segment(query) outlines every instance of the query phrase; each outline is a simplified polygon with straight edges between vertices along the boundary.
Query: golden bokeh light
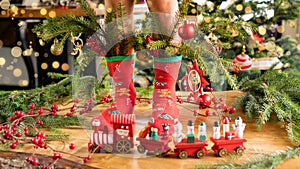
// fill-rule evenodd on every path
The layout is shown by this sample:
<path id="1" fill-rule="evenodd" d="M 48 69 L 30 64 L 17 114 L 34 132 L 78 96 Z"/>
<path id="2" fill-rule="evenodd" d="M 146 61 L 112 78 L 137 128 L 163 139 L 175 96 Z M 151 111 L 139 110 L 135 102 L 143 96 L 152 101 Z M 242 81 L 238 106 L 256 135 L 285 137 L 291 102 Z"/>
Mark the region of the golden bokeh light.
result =
<path id="1" fill-rule="evenodd" d="M 10 1 L 8 0 L 2 0 L 0 4 L 1 4 L 0 8 L 1 6 L 1 9 L 5 10 L 9 9 L 10 5 Z"/>
<path id="2" fill-rule="evenodd" d="M 19 80 L 18 83 L 19 86 L 28 86 L 29 83 L 28 80 Z"/>
<path id="3" fill-rule="evenodd" d="M 238 11 L 242 11 L 244 7 L 243 6 L 242 4 L 238 4 L 236 7 L 237 12 Z"/>
<path id="4" fill-rule="evenodd" d="M 33 17 L 33 14 L 31 13 L 28 14 L 29 17 Z"/>
<path id="5" fill-rule="evenodd" d="M 104 9 L 105 8 L 104 4 L 100 3 L 98 6 L 99 9 Z"/>
<path id="6" fill-rule="evenodd" d="M 20 12 L 23 16 L 26 12 L 26 10 L 22 9 L 21 8 Z"/>
<path id="7" fill-rule="evenodd" d="M 69 65 L 67 63 L 63 63 L 61 67 L 62 70 L 64 71 L 68 71 L 69 69 Z"/>
<path id="8" fill-rule="evenodd" d="M 42 63 L 41 66 L 42 69 L 45 70 L 48 68 L 48 64 L 46 63 Z"/>
<path id="9" fill-rule="evenodd" d="M 43 8 L 40 10 L 40 14 L 42 15 L 46 15 L 47 13 L 47 9 Z"/>
<path id="10" fill-rule="evenodd" d="M 36 72 L 34 75 L 34 78 L 38 78 L 38 74 Z"/>
<path id="11" fill-rule="evenodd" d="M 4 57 L 0 57 L 0 66 L 2 67 L 4 64 L 5 66 L 6 60 Z"/>
<path id="12" fill-rule="evenodd" d="M 56 12 L 54 11 L 50 11 L 48 15 L 49 15 L 50 18 L 52 18 L 56 17 Z"/>
<path id="13" fill-rule="evenodd" d="M 39 56 L 39 52 L 34 52 L 34 56 L 37 57 Z"/>
<path id="14" fill-rule="evenodd" d="M 245 13 L 251 13 L 252 12 L 252 8 L 249 6 L 248 5 L 245 9 Z"/>
<path id="15" fill-rule="evenodd" d="M 18 41 L 17 44 L 18 46 L 22 46 L 22 41 Z"/>
<path id="16" fill-rule="evenodd" d="M 22 49 L 20 47 L 16 46 L 12 48 L 11 51 L 11 55 L 15 57 L 20 57 L 22 54 Z"/>
<path id="17" fill-rule="evenodd" d="M 19 68 L 17 68 L 13 70 L 13 75 L 16 77 L 20 77 L 22 74 L 22 70 Z"/>
<path id="18" fill-rule="evenodd" d="M 1 15 L 6 15 L 6 11 L 1 11 Z"/>
<path id="19" fill-rule="evenodd" d="M 44 53 L 44 57 L 46 58 L 50 55 L 48 53 Z"/>
<path id="20" fill-rule="evenodd" d="M 52 66 L 54 69 L 58 69 L 60 67 L 60 63 L 58 61 L 54 61 L 52 64 Z"/>
<path id="21" fill-rule="evenodd" d="M 283 26 L 281 24 L 279 27 L 278 25 L 277 31 L 280 33 L 284 33 L 285 30 Z"/>
<path id="22" fill-rule="evenodd" d="M 265 35 L 267 31 L 265 27 L 263 26 L 259 26 L 258 31 L 260 35 Z"/>

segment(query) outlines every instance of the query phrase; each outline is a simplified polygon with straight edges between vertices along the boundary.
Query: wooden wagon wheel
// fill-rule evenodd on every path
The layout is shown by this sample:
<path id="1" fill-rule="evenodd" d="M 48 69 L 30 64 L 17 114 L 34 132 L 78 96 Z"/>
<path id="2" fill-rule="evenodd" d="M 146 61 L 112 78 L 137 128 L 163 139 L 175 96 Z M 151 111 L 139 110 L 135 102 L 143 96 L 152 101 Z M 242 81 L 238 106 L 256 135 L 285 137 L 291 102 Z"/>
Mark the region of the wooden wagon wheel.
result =
<path id="1" fill-rule="evenodd" d="M 138 152 L 143 154 L 143 152 L 144 154 L 146 150 L 144 146 L 140 145 L 138 145 L 137 148 Z"/>
<path id="2" fill-rule="evenodd" d="M 160 149 L 156 149 L 154 152 L 155 156 L 160 157 L 161 157 L 162 153 L 162 150 Z"/>
<path id="3" fill-rule="evenodd" d="M 130 151 L 131 144 L 128 140 L 122 139 L 118 141 L 117 140 L 116 147 L 117 152 L 124 154 L 129 153 Z"/>
<path id="4" fill-rule="evenodd" d="M 222 157 L 227 155 L 227 150 L 224 148 L 223 148 L 219 150 L 218 153 L 219 156 Z"/>
<path id="5" fill-rule="evenodd" d="M 107 153 L 111 153 L 113 150 L 113 149 L 112 145 L 105 145 L 104 147 L 104 151 Z"/>
<path id="6" fill-rule="evenodd" d="M 197 158 L 199 158 L 199 159 L 203 157 L 205 154 L 203 150 L 201 150 L 197 151 L 197 155 L 196 153 Z"/>
<path id="7" fill-rule="evenodd" d="M 241 147 L 237 147 L 236 150 L 235 150 L 238 155 L 242 155 L 244 151 L 245 150 Z"/>
<path id="8" fill-rule="evenodd" d="M 184 159 L 188 157 L 188 153 L 187 152 L 183 150 L 183 152 L 182 150 L 179 154 L 179 158 L 181 159 Z"/>

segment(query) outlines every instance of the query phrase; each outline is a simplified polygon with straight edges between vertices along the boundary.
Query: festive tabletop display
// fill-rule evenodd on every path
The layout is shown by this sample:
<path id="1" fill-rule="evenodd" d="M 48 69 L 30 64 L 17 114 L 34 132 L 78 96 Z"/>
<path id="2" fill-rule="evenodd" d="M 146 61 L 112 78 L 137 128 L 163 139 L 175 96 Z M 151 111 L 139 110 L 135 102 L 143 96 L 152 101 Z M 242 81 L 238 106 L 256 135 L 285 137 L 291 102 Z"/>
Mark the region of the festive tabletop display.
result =
<path id="1" fill-rule="evenodd" d="M 59 18 L 52 18 L 37 26 L 33 31 L 43 40 L 55 39 L 50 51 L 55 55 L 60 55 L 63 49 L 63 45 L 69 38 L 74 46 L 73 53 L 75 63 L 75 73 L 70 75 L 57 85 L 31 92 L 51 99 L 51 90 L 59 92 L 58 88 L 65 85 L 74 88 L 68 90 L 68 95 L 72 94 L 73 105 L 68 113 L 62 116 L 57 114 L 58 110 L 57 105 L 51 105 L 47 112 L 41 105 L 37 108 L 33 103 L 28 106 L 16 105 L 14 113 L 1 117 L 0 133 L 4 135 L 0 138 L 3 145 L 8 145 L 12 149 L 17 148 L 19 144 L 28 143 L 33 144 L 35 149 L 49 149 L 53 151 L 52 162 L 46 165 L 40 164 L 34 153 L 25 160 L 29 163 L 42 168 L 50 168 L 68 152 L 56 150 L 48 146 L 46 142 L 49 138 L 46 132 L 39 131 L 38 126 L 44 126 L 48 118 L 64 117 L 61 121 L 72 118 L 76 113 L 78 120 L 71 124 L 81 125 L 85 130 L 90 138 L 87 155 L 83 157 L 75 156 L 82 159 L 84 163 L 88 162 L 94 153 L 100 152 L 125 154 L 130 153 L 135 149 L 142 154 L 148 153 L 164 157 L 169 154 L 174 154 L 180 158 L 194 157 L 201 158 L 206 155 L 210 149 L 219 156 L 224 156 L 232 152 L 238 155 L 242 154 L 246 148 L 243 143 L 247 141 L 244 137 L 246 126 L 241 117 L 235 115 L 237 103 L 242 106 L 249 117 L 255 115 L 258 126 L 266 123 L 269 119 L 272 112 L 276 113 L 278 119 L 285 122 L 290 139 L 299 145 L 299 90 L 299 84 L 289 76 L 281 72 L 270 71 L 253 80 L 244 79 L 238 84 L 235 74 L 230 69 L 238 64 L 242 73 L 251 68 L 251 42 L 258 42 L 261 52 L 266 50 L 261 48 L 266 44 L 266 49 L 271 52 L 272 45 L 268 44 L 267 38 L 263 38 L 254 33 L 255 29 L 254 25 L 239 18 L 235 20 L 232 13 L 227 13 L 230 7 L 240 14 L 245 4 L 248 11 L 255 7 L 247 4 L 251 2 L 235 5 L 228 1 L 224 4 L 218 3 L 220 10 L 214 7 L 214 3 L 206 0 L 204 4 L 198 3 L 196 13 L 200 12 L 195 23 L 190 23 L 187 17 L 190 1 L 181 2 L 179 11 L 173 17 L 166 14 L 148 13 L 141 19 L 132 20 L 131 16 L 126 16 L 124 6 L 120 3 L 116 11 L 112 9 L 107 9 L 104 24 L 99 21 L 93 10 L 86 1 L 77 1 L 86 13 L 85 17 L 77 17 L 69 15 Z M 150 60 L 153 66 L 153 86 L 152 97 L 146 98 L 139 98 L 134 83 L 135 64 L 139 53 L 154 58 Z M 183 125 L 179 116 L 180 112 L 178 108 L 182 103 L 195 104 L 198 108 L 189 111 L 196 117 L 216 116 L 218 120 L 211 126 L 204 121 L 195 126 L 194 119 L 190 119 L 187 124 Z M 223 84 L 227 84 L 233 89 L 241 89 L 248 92 L 232 106 L 227 106 L 222 97 L 217 97 L 213 91 Z M 136 135 L 134 131 L 136 120 L 134 112 L 137 101 L 144 100 L 151 105 L 151 118 Z M 96 58 L 108 69 L 99 84 L 94 77 L 83 76 L 85 68 Z M 185 69 L 187 73 L 183 76 L 180 86 L 190 93 L 186 98 L 177 96 L 176 91 L 176 86 L 181 69 Z M 169 31 L 161 30 L 158 18 L 167 18 L 173 21 Z M 245 49 L 240 55 L 232 54 L 231 59 L 226 59 L 226 55 L 230 54 L 229 49 L 247 45 L 247 55 Z M 10 94 L 3 91 L 0 97 L 15 101 L 19 99 L 19 93 Z M 95 114 L 91 111 L 96 104 L 110 104 L 108 108 Z M 48 102 L 30 95 L 20 101 L 29 104 L 31 100 Z M 77 147 L 74 143 L 70 142 L 67 147 L 72 151 Z M 208 127 L 213 129 L 212 135 L 208 135 L 206 131 Z M 192 63 L 185 67 L 181 64 L 186 60 Z M 172 40 L 178 35 L 181 40 L 176 42 Z M 215 11 L 214 15 L 209 15 L 205 11 Z M 231 43 L 233 39 L 238 39 L 239 44 Z M 108 83 L 107 77 L 111 77 L 112 86 Z M 184 126 L 188 129 L 186 133 L 182 132 Z M 293 149 L 292 153 L 297 154 L 298 149 Z M 229 18 L 221 17 L 221 15 L 229 15 Z M 230 126 L 232 118 L 236 121 Z M 62 75 L 51 74 L 55 76 L 66 77 Z M 175 147 L 169 147 L 171 142 Z M 212 148 L 207 146 L 213 144 Z M 87 36 L 86 40 L 83 35 Z"/>

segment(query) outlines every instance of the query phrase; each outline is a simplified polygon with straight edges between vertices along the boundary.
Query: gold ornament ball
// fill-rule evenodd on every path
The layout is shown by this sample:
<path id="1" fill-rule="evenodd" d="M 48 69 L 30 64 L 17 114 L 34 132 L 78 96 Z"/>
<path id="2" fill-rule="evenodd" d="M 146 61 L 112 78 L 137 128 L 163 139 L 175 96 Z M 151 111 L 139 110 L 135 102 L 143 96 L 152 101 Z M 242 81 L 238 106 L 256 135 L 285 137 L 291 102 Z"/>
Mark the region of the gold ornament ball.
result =
<path id="1" fill-rule="evenodd" d="M 63 45 L 60 43 L 55 43 L 51 45 L 50 50 L 50 51 L 53 55 L 58 56 L 62 54 L 63 50 Z"/>

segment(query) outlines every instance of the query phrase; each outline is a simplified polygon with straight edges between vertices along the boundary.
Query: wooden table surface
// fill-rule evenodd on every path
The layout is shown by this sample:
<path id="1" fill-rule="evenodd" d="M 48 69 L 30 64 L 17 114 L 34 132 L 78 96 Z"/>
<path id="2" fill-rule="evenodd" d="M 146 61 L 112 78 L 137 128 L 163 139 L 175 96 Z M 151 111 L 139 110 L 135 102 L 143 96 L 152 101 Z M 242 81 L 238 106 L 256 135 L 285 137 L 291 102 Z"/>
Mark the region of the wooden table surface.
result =
<path id="1" fill-rule="evenodd" d="M 173 156 L 169 158 L 160 158 L 149 156 L 139 154 L 135 148 L 132 154 L 120 155 L 122 154 L 94 154 L 91 160 L 87 164 L 87 165 L 98 168 L 113 169 L 145 169 L 162 168 L 191 169 L 198 165 L 209 163 L 214 163 L 225 158 L 216 157 L 216 155 L 209 149 L 209 154 L 200 159 L 193 158 L 183 159 L 179 159 Z M 261 131 L 257 131 L 255 121 L 247 119 L 241 111 L 236 112 L 236 114 L 242 117 L 246 125 L 244 136 L 248 141 L 244 144 L 246 149 L 242 157 L 241 156 L 237 161 L 242 162 L 252 154 L 262 152 L 271 154 L 272 152 L 280 150 L 285 150 L 289 147 L 295 147 L 289 140 L 283 124 L 271 121 L 262 127 Z M 89 140 L 88 134 L 90 131 L 84 129 L 84 127 L 70 127 L 61 130 L 66 133 L 70 134 L 70 141 L 74 142 L 78 147 L 74 150 L 68 150 L 68 146 L 64 146 L 61 142 L 51 142 L 50 144 L 58 149 L 63 149 L 69 153 L 84 156 L 88 155 L 87 148 L 87 144 Z M 192 109 L 196 108 L 195 105 L 189 105 L 185 104 L 179 107 L 181 111 L 180 119 L 183 124 L 185 129 L 188 120 L 192 120 L 195 119 L 195 124 L 202 120 L 206 120 L 207 130 L 208 137 L 212 135 L 212 124 L 217 118 L 212 116 L 205 118 L 207 119 L 193 117 L 193 113 L 187 109 Z M 135 107 L 136 119 L 137 119 L 135 129 L 136 133 L 145 125 L 151 114 L 148 104 L 140 104 Z M 299 158 L 286 160 L 286 161 L 278 166 L 279 169 L 287 169 L 285 168 L 293 169 L 300 168 L 300 156 Z M 239 91 L 228 91 L 226 92 L 219 93 L 222 97 L 226 99 L 226 104 L 229 106 L 237 96 L 244 94 Z M 69 155 L 64 155 L 65 158 L 78 162 L 82 162 L 82 159 Z M 25 146 L 26 147 L 17 151 L 24 151 L 29 152 L 33 149 Z M 51 153 L 44 150 L 36 153 L 46 153 L 51 154 Z M 93 113 L 99 113 L 99 106 Z M 212 143 L 209 143 L 208 149 L 211 147 Z"/>

